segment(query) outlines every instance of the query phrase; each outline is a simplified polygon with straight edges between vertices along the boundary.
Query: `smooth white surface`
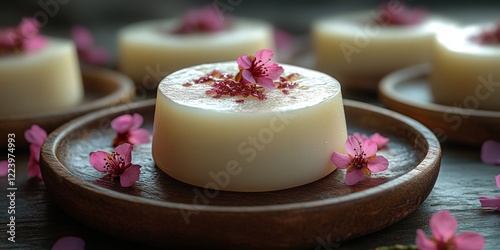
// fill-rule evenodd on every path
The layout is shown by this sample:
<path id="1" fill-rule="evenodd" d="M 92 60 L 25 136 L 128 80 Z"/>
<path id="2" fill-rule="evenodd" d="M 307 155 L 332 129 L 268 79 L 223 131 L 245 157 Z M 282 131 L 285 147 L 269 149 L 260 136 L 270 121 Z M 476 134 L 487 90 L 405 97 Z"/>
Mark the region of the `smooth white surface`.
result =
<path id="1" fill-rule="evenodd" d="M 435 57 L 433 64 L 433 69 L 430 75 L 430 80 L 431 90 L 435 101 L 441 104 L 475 109 L 500 110 L 500 44 L 487 45 L 483 45 L 475 43 L 470 40 L 471 37 L 480 33 L 483 28 L 488 26 L 485 24 L 453 29 L 443 33 L 438 36 L 434 51 Z"/>
<path id="2" fill-rule="evenodd" d="M 118 36 L 118 64 L 119 70 L 131 77 L 137 83 L 146 84 L 150 81 L 158 82 L 167 75 L 179 69 L 204 63 L 209 63 L 233 60 L 244 54 L 254 54 L 259 50 L 267 48 L 274 49 L 274 39 L 271 25 L 261 21 L 238 18 L 234 19 L 230 27 L 222 31 L 211 33 L 175 34 L 169 33 L 177 27 L 179 20 L 174 19 L 147 21 L 131 25 L 120 30 Z"/>
<path id="3" fill-rule="evenodd" d="M 334 151 L 343 152 L 347 133 L 340 86 L 336 80 L 322 73 L 284 64 L 285 74 L 300 73 L 299 87 L 291 90 L 287 96 L 279 90 L 268 91 L 268 99 L 262 101 L 248 97 L 244 103 L 236 103 L 237 98 L 232 97 L 217 99 L 206 95 L 205 91 L 210 89 L 210 85 L 196 84 L 184 88 L 183 83 L 191 81 L 215 69 L 234 74 L 238 72 L 236 62 L 209 64 L 181 70 L 166 77 L 160 84 L 157 97 L 152 149 L 155 162 L 158 167 L 176 179 L 199 187 L 235 191 L 266 191 L 283 189 L 298 186 L 315 181 L 331 173 L 336 168 L 330 161 L 330 156 Z"/>
<path id="4" fill-rule="evenodd" d="M 31 114 L 62 110 L 79 104 L 83 98 L 83 88 L 78 60 L 75 45 L 70 41 L 55 39 L 48 39 L 47 46 L 41 50 L 32 52 L 0 56 L 0 104 L 0 116 L 5 116 Z"/>

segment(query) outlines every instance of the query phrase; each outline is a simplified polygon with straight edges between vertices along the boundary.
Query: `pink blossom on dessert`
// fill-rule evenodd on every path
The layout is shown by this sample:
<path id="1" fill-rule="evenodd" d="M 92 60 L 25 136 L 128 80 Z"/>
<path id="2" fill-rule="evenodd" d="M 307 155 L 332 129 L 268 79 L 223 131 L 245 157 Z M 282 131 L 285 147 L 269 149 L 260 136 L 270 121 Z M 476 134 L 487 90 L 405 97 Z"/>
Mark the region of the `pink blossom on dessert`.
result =
<path id="1" fill-rule="evenodd" d="M 381 149 L 385 147 L 389 141 L 389 138 L 387 138 L 383 136 L 378 133 L 375 133 L 370 136 L 368 136 L 365 134 L 357 132 L 356 132 L 352 135 L 359 141 L 370 140 L 374 142 L 377 145 L 378 149 Z"/>
<path id="2" fill-rule="evenodd" d="M 457 219 L 449 213 L 450 212 L 445 210 L 435 213 L 430 220 L 430 227 L 433 235 L 429 238 L 425 235 L 424 231 L 420 229 L 417 230 L 416 245 L 419 250 L 479 250 L 484 248 L 485 241 L 483 236 L 477 233 L 471 232 L 464 232 L 455 237 L 455 235 L 457 228 Z"/>
<path id="3" fill-rule="evenodd" d="M 422 23 L 428 15 L 428 12 L 425 8 L 419 7 L 412 8 L 406 5 L 399 1 L 388 1 L 379 8 L 378 15 L 374 21 L 375 22 L 380 25 L 397 25 L 401 26 L 408 25 L 414 25 Z"/>
<path id="4" fill-rule="evenodd" d="M 480 204 L 481 202 L 481 207 L 487 207 L 494 208 L 500 211 L 500 195 L 498 196 L 482 196 L 479 198 Z M 495 176 L 497 187 L 500 188 L 500 175 Z"/>
<path id="5" fill-rule="evenodd" d="M 132 115 L 127 114 L 117 117 L 111 121 L 111 127 L 117 132 L 117 136 L 113 139 L 113 146 L 117 146 L 125 143 L 129 143 L 135 145 L 149 143 L 151 135 L 149 131 L 145 129 L 141 129 L 143 119 L 142 115 L 136 113 Z"/>
<path id="6" fill-rule="evenodd" d="M 208 5 L 200 8 L 195 8 L 187 11 L 182 18 L 181 22 L 179 27 L 172 32 L 178 34 L 185 34 L 201 32 L 214 32 L 222 30 L 226 27 L 222 17 L 219 13 L 217 9 L 212 5 Z"/>
<path id="7" fill-rule="evenodd" d="M 257 52 L 255 56 L 244 55 L 238 58 L 237 61 L 239 72 L 234 79 L 237 81 L 244 84 L 256 84 L 260 85 L 265 88 L 270 89 L 276 88 L 276 87 L 273 81 L 279 78 L 284 71 L 282 67 L 277 64 L 273 62 L 270 62 L 274 54 L 272 50 L 268 49 L 264 49 Z"/>
<path id="8" fill-rule="evenodd" d="M 67 236 L 61 238 L 57 240 L 55 244 L 53 245 L 52 250 L 84 250 L 85 248 L 85 244 L 84 240 L 78 237 L 71 236 Z"/>
<path id="9" fill-rule="evenodd" d="M 102 65 L 107 63 L 109 56 L 108 52 L 106 49 L 96 46 L 94 40 L 93 36 L 89 30 L 82 26 L 74 26 L 71 31 L 72 37 L 76 45 L 79 58 L 82 62 L 89 64 L 98 65 Z"/>
<path id="10" fill-rule="evenodd" d="M 6 176 L 8 172 L 8 161 L 0 161 L 0 176 Z"/>
<path id="11" fill-rule="evenodd" d="M 493 140 L 488 140 L 484 142 L 483 143 L 481 149 L 481 161 L 487 164 L 500 164 L 500 143 Z"/>
<path id="12" fill-rule="evenodd" d="M 34 51 L 43 48 L 47 42 L 45 38 L 39 34 L 39 29 L 40 25 L 36 19 L 32 18 L 23 18 L 19 25 L 13 29 L 12 27 L 0 29 L 0 54 L 9 53 L 20 52 L 27 51 L 25 52 Z"/>
<path id="13" fill-rule="evenodd" d="M 480 44 L 499 44 L 500 42 L 500 21 L 496 21 L 498 22 L 493 26 L 485 29 L 479 34 L 471 37 L 471 40 Z"/>
<path id="14" fill-rule="evenodd" d="M 331 157 L 331 162 L 340 169 L 347 169 L 345 180 L 346 185 L 353 185 L 362 180 L 365 176 L 369 176 L 372 172 L 375 173 L 383 171 L 387 169 L 389 164 L 388 160 L 385 157 L 376 155 L 377 150 L 377 146 L 372 140 L 365 140 L 359 141 L 353 136 L 348 136 L 345 144 L 347 155 L 334 152 Z"/>
<path id="15" fill-rule="evenodd" d="M 31 128 L 25 131 L 24 136 L 26 140 L 30 143 L 30 155 L 28 165 L 28 177 L 32 178 L 33 177 L 37 177 L 41 180 L 43 180 L 40 170 L 39 160 L 40 156 L 40 152 L 42 145 L 47 137 L 46 131 L 41 128 L 36 124 L 31 126 Z"/>
<path id="16" fill-rule="evenodd" d="M 90 163 L 96 170 L 110 174 L 112 178 L 119 177 L 120 179 L 120 183 L 122 187 L 130 187 L 139 179 L 140 171 L 141 166 L 136 164 L 132 164 L 132 155 L 133 145 L 125 143 L 116 147 L 113 153 L 109 153 L 102 151 L 98 151 L 90 153 Z"/>

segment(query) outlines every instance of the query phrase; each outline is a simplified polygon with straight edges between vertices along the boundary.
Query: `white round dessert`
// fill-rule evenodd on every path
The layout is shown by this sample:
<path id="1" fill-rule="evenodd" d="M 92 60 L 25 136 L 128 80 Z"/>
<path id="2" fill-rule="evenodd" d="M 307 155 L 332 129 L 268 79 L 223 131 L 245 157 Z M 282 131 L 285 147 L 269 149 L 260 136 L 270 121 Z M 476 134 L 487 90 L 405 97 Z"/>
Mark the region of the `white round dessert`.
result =
<path id="1" fill-rule="evenodd" d="M 266 90 L 267 99 L 261 100 L 252 97 L 244 98 L 244 102 L 236 102 L 242 97 L 229 97 L 213 98 L 205 93 L 212 87 L 206 84 L 193 84 L 188 87 L 182 85 L 209 73 L 214 69 L 235 75 L 238 71 L 238 65 L 233 62 L 200 65 L 180 70 L 162 80 L 158 89 L 154 122 L 152 149 L 154 161 L 159 168 L 176 179 L 199 187 L 220 190 L 250 192 L 269 191 L 290 188 L 313 182 L 324 177 L 334 171 L 335 167 L 330 161 L 332 152 L 345 152 L 344 144 L 347 137 L 346 125 L 340 85 L 335 79 L 323 73 L 290 65 L 281 65 L 285 70 L 284 75 L 299 73 L 298 86 L 285 95 L 280 89 Z"/>
<path id="2" fill-rule="evenodd" d="M 407 25 L 397 25 L 377 24 L 373 21 L 376 16 L 375 12 L 364 11 L 352 13 L 319 19 L 314 23 L 312 28 L 313 42 L 316 60 L 316 68 L 331 75 L 340 81 L 345 88 L 368 89 L 376 89 L 379 81 L 382 77 L 396 70 L 413 65 L 430 61 L 436 32 L 448 26 L 449 22 L 444 19 L 436 17 L 428 17 L 421 24 Z"/>
<path id="3" fill-rule="evenodd" d="M 163 77 L 179 69 L 200 64 L 234 60 L 243 54 L 254 54 L 262 48 L 274 49 L 274 41 L 272 27 L 267 22 L 238 18 L 233 20 L 226 29 L 214 32 L 201 32 L 185 34 L 173 34 L 172 31 L 179 26 L 180 19 L 175 19 L 147 21 L 131 25 L 120 30 L 118 36 L 118 46 L 119 52 L 118 66 L 119 70 L 129 76 L 138 84 L 142 84 L 153 89 Z"/>
<path id="4" fill-rule="evenodd" d="M 490 25 L 483 24 L 470 26 L 463 28 L 455 28 L 439 34 L 436 40 L 434 52 L 433 70 L 429 78 L 432 94 L 435 102 L 441 104 L 452 106 L 460 108 L 494 110 L 500 110 L 500 44 L 480 44 L 471 40 L 473 36 L 480 34 L 483 29 Z"/>
<path id="5" fill-rule="evenodd" d="M 0 105 L 0 116 L 11 116 L 33 114 L 64 110 L 78 105 L 82 101 L 84 94 L 79 64 L 75 46 L 72 41 L 52 38 L 49 38 L 45 47 L 35 51 L 16 53 L 12 54 L 0 55 L 0 98 L 2 105 Z"/>

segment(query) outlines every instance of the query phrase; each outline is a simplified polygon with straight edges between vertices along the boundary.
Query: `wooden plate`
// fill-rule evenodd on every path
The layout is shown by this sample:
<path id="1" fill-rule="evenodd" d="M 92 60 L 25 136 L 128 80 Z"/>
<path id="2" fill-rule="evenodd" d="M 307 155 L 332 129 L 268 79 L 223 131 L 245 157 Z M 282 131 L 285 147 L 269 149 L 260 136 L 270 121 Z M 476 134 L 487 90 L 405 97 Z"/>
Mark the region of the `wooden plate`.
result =
<path id="1" fill-rule="evenodd" d="M 64 111 L 50 112 L 36 114 L 12 116 L 5 118 L 0 118 L 0 136 L 6 139 L 8 133 L 16 133 L 16 147 L 26 146 L 27 144 L 24 138 L 24 131 L 30 128 L 32 124 L 37 124 L 48 132 L 49 132 L 68 121 L 84 114 L 104 108 L 124 104 L 132 101 L 134 97 L 134 85 L 132 80 L 120 73 L 110 70 L 102 68 L 86 68 L 82 70 L 82 76 L 84 88 L 84 99 L 81 105 Z M 8 144 L 0 144 L 1 149 Z"/>
<path id="2" fill-rule="evenodd" d="M 46 186 L 62 209 L 77 220 L 101 232 L 127 240 L 164 247 L 171 246 L 236 249 L 260 248 L 314 248 L 323 239 L 342 241 L 371 233 L 393 224 L 415 210 L 425 199 L 433 187 L 439 172 L 441 153 L 439 142 L 432 132 L 416 121 L 391 111 L 363 103 L 345 100 L 345 108 L 349 130 L 367 133 L 378 132 L 390 138 L 388 148 L 379 152 L 390 160 L 389 170 L 366 179 L 354 186 L 344 185 L 344 172 L 338 170 L 316 182 L 287 190 L 257 193 L 243 193 L 206 190 L 176 181 L 155 167 L 151 153 L 151 144 L 135 146 L 132 162 L 142 165 L 140 179 L 132 188 L 122 188 L 118 182 L 93 169 L 89 162 L 89 153 L 98 150 L 112 151 L 111 142 L 115 134 L 109 127 L 109 121 L 119 115 L 126 113 L 140 113 L 146 118 L 144 127 L 151 130 L 154 111 L 154 99 L 111 110 L 104 110 L 73 120 L 51 133 L 43 146 L 41 156 L 41 167 Z"/>
<path id="3" fill-rule="evenodd" d="M 387 107 L 393 110 L 413 118 L 419 121 L 431 129 L 442 143 L 448 140 L 454 142 L 472 145 L 480 145 L 487 139 L 500 140 L 500 111 L 492 111 L 467 109 L 442 105 L 434 103 L 429 87 L 428 76 L 432 69 L 430 65 L 426 64 L 422 64 L 394 72 L 385 77 L 380 83 L 379 92 L 380 101 Z"/>

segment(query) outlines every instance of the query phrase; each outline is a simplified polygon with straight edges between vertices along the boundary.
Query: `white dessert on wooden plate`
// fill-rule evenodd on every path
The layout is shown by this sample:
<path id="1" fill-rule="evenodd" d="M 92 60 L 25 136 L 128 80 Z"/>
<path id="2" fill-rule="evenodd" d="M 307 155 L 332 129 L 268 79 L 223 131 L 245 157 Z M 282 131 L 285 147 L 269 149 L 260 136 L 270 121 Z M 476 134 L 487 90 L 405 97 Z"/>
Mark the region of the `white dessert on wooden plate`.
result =
<path id="1" fill-rule="evenodd" d="M 78 59 L 75 46 L 72 41 L 52 38 L 46 38 L 36 37 L 41 41 L 39 48 L 33 49 L 28 51 L 23 49 L 21 43 L 13 50 L 9 52 L 5 48 L 4 53 L 0 53 L 0 99 L 3 105 L 0 106 L 0 116 L 11 116 L 33 114 L 64 110 L 78 105 L 83 100 L 83 88 Z M 8 40 L 4 45 L 5 47 L 10 46 L 10 42 Z M 11 29 L 5 33 L 15 32 L 15 29 Z"/>
<path id="2" fill-rule="evenodd" d="M 199 64 L 233 60 L 243 54 L 254 54 L 261 48 L 273 48 L 274 40 L 271 25 L 263 21 L 240 18 L 222 17 L 209 6 L 202 10 L 193 10 L 187 13 L 183 19 L 179 18 L 146 21 L 130 25 L 120 30 L 118 36 L 118 47 L 119 53 L 118 66 L 119 70 L 132 78 L 136 83 L 152 85 L 170 73 L 183 68 Z M 185 28 L 190 25 L 195 27 Z M 200 17 L 198 21 L 196 16 Z"/>
<path id="3" fill-rule="evenodd" d="M 180 70 L 171 74 L 161 81 L 158 90 L 154 122 L 152 150 L 156 165 L 162 170 L 176 179 L 199 187 L 223 190 L 249 192 L 279 190 L 303 185 L 321 179 L 336 169 L 329 159 L 333 152 L 343 152 L 347 133 L 340 85 L 335 79 L 323 73 L 290 65 L 282 65 L 284 69 L 283 78 L 293 73 L 292 82 L 296 85 L 289 88 L 265 89 L 263 98 L 224 95 L 214 99 L 213 87 L 206 83 L 196 83 L 195 79 L 206 79 L 215 70 L 233 75 L 238 74 L 238 65 L 234 62 L 199 65 Z"/>
<path id="4" fill-rule="evenodd" d="M 313 42 L 316 60 L 316 69 L 331 75 L 340 81 L 344 87 L 360 89 L 376 89 L 379 81 L 382 77 L 398 69 L 430 61 L 432 54 L 432 48 L 436 32 L 448 26 L 450 22 L 434 16 L 428 16 L 422 9 L 409 9 L 397 1 L 385 5 L 379 11 L 363 11 L 338 15 L 317 20 L 312 27 Z"/>
<path id="5" fill-rule="evenodd" d="M 500 110 L 500 23 L 495 24 L 491 23 L 451 29 L 438 35 L 435 47 L 435 57 L 433 63 L 433 69 L 430 75 L 430 81 L 431 91 L 435 102 L 442 104 L 461 108 L 495 110 Z"/>

